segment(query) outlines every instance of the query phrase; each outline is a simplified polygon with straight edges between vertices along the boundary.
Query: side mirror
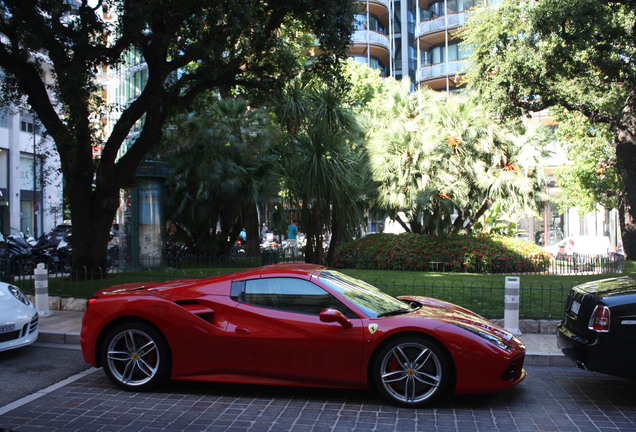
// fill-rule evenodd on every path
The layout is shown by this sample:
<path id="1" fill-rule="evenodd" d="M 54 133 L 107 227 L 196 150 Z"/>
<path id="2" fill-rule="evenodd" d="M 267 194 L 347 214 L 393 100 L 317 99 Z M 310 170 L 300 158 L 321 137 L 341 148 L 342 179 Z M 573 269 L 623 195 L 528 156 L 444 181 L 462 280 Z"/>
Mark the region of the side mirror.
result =
<path id="1" fill-rule="evenodd" d="M 334 309 L 328 308 L 319 313 L 320 321 L 327 323 L 336 322 L 340 324 L 343 328 L 347 329 L 352 327 L 351 321 L 343 314 L 339 311 Z"/>

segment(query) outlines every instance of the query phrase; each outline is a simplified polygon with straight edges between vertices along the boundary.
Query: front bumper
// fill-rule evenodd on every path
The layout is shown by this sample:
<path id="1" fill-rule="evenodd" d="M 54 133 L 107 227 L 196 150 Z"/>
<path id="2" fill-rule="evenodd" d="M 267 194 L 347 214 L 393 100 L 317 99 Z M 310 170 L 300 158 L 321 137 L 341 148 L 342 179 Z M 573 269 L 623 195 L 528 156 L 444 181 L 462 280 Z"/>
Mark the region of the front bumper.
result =
<path id="1" fill-rule="evenodd" d="M 39 335 L 39 317 L 36 311 L 29 321 L 17 323 L 16 330 L 8 333 L 0 334 L 0 351 L 4 351 L 21 347 L 31 344 L 36 341 Z"/>

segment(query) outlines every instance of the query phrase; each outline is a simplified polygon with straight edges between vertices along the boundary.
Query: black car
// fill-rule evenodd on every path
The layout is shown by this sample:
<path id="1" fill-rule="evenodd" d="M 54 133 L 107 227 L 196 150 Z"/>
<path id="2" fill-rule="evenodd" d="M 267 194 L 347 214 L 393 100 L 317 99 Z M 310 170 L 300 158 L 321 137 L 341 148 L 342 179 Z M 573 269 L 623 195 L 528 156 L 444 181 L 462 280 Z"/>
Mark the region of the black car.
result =
<path id="1" fill-rule="evenodd" d="M 51 233 L 49 239 L 48 246 L 57 247 L 62 240 L 66 237 L 72 233 L 72 225 L 63 224 L 55 227 Z"/>
<path id="2" fill-rule="evenodd" d="M 558 324 L 557 339 L 559 347 L 565 355 L 575 360 L 579 366 L 589 370 L 636 380 L 636 277 L 629 276 L 590 282 L 573 287 L 566 302 L 564 319 Z"/>

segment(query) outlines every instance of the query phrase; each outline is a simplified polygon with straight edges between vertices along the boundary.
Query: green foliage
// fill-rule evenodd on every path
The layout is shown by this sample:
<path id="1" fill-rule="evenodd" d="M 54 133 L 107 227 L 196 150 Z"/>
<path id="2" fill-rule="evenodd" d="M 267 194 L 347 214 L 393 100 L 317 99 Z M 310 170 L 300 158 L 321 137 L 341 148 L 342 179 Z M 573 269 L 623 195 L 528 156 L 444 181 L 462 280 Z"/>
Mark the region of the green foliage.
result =
<path id="1" fill-rule="evenodd" d="M 374 117 L 378 122 L 372 131 L 367 145 L 373 177 L 378 184 L 377 206 L 393 214 L 393 219 L 399 219 L 400 212 L 407 216 L 403 225 L 413 232 L 434 234 L 470 232 L 478 219 L 495 203 L 500 202 L 507 212 L 520 212 L 526 214 L 537 210 L 543 198 L 542 187 L 544 182 L 543 159 L 546 155 L 545 147 L 549 138 L 547 131 L 498 122 L 472 97 L 459 95 L 443 100 L 440 94 L 426 88 L 411 92 L 409 81 L 395 82 L 388 79 L 389 92 L 382 102 L 376 106 Z"/>
<path id="2" fill-rule="evenodd" d="M 473 232 L 494 235 L 499 235 L 509 237 L 515 237 L 519 232 L 518 225 L 515 221 L 509 220 L 512 218 L 504 212 L 502 208 L 502 201 L 497 202 L 488 210 L 484 214 L 475 224 Z"/>
<path id="3" fill-rule="evenodd" d="M 380 70 L 371 68 L 352 59 L 349 59 L 343 63 L 342 76 L 348 84 L 348 87 L 346 95 L 351 105 L 357 112 L 365 109 L 383 97 L 389 88 L 385 83 L 385 79 L 380 76 Z"/>
<path id="4" fill-rule="evenodd" d="M 74 233 L 74 268 L 96 269 L 105 267 L 109 229 L 118 207 L 120 190 L 133 184 L 137 167 L 161 140 L 163 126 L 170 116 L 185 109 L 203 92 L 213 89 L 225 95 L 238 92 L 265 101 L 282 88 L 288 80 L 302 72 L 314 72 L 337 79 L 338 60 L 344 58 L 353 28 L 355 0 L 271 0 L 266 2 L 189 0 L 127 0 L 85 1 L 5 0 L 0 11 L 0 66 L 3 72 L 2 95 L 18 103 L 24 96 L 55 143 L 67 183 Z M 119 106 L 107 107 L 94 101 L 101 88 L 98 78 L 105 66 L 119 66 L 131 54 L 137 55 L 149 78 L 138 91 Z M 99 137 L 95 121 L 111 114 L 113 107 L 120 115 Z M 93 164 L 93 146 L 104 145 L 99 159 Z M 309 40 L 320 54 L 309 62 Z M 142 128 L 131 141 L 128 136 L 140 123 Z"/>
<path id="5" fill-rule="evenodd" d="M 306 261 L 322 263 L 322 249 L 324 229 L 332 231 L 332 243 L 336 244 L 340 236 L 346 233 L 348 229 L 359 226 L 362 219 L 364 204 L 362 199 L 367 172 L 357 123 L 346 93 L 329 83 L 318 80 L 305 83 L 297 79 L 286 88 L 276 106 L 275 111 L 284 139 L 280 151 L 279 175 L 282 180 L 284 192 L 290 199 L 294 207 L 300 209 L 300 229 L 307 234 Z"/>
<path id="6" fill-rule="evenodd" d="M 573 163 L 564 166 L 556 173 L 557 183 L 562 189 L 561 199 L 558 204 L 563 208 L 568 208 L 576 206 L 586 213 L 595 210 L 598 204 L 610 209 L 618 207 L 618 197 L 623 188 L 616 165 L 616 156 L 613 144 L 612 132 L 606 124 L 594 125 L 579 113 L 564 112 L 558 116 L 559 126 L 557 130 L 557 136 L 567 151 L 568 160 Z"/>
<path id="7" fill-rule="evenodd" d="M 608 117 L 618 118 L 636 76 L 636 68 L 633 61 L 636 51 L 633 35 L 635 13 L 634 8 L 618 1 L 596 2 L 585 0 L 546 0 L 534 1 L 506 0 L 501 4 L 476 11 L 463 29 L 462 36 L 472 50 L 468 78 L 469 85 L 480 94 L 492 109 L 506 116 L 538 111 L 553 106 L 561 106 L 573 111 L 578 111 L 597 121 L 610 121 Z M 630 83 L 626 87 L 620 83 Z"/>
<path id="8" fill-rule="evenodd" d="M 228 255 L 241 229 L 248 224 L 246 215 L 260 203 L 271 195 L 278 184 L 272 174 L 276 159 L 271 147 L 275 137 L 275 131 L 270 122 L 270 117 L 265 110 L 250 109 L 247 101 L 238 99 L 219 100 L 213 93 L 199 99 L 194 111 L 174 118 L 167 129 L 165 147 L 163 156 L 171 164 L 170 173 L 166 182 L 166 211 L 168 218 L 177 228 L 175 240 L 187 243 L 191 250 L 217 256 Z"/>
<path id="9" fill-rule="evenodd" d="M 451 235 L 445 236 L 405 233 L 400 235 L 388 234 L 376 234 L 342 245 L 337 250 L 333 267 L 344 268 L 382 270 L 437 271 L 484 273 L 521 272 L 538 272 L 547 270 L 550 262 L 550 255 L 545 253 L 536 245 L 502 236 L 474 235 Z"/>
<path id="10" fill-rule="evenodd" d="M 584 119 L 570 119 L 576 126 L 567 130 L 575 135 L 576 146 L 571 148 L 572 154 L 579 149 L 574 166 L 560 177 L 564 185 L 568 203 L 579 201 L 587 211 L 598 202 L 613 208 L 616 204 L 611 196 L 617 196 L 620 213 L 621 233 L 628 259 L 636 255 L 636 175 L 636 40 L 634 32 L 636 25 L 636 10 L 631 2 L 575 0 L 505 0 L 500 4 L 476 11 L 463 29 L 461 36 L 471 49 L 467 82 L 469 86 L 491 110 L 503 118 L 517 117 L 545 110 L 566 118 L 572 113 L 579 113 Z M 617 157 L 611 156 L 601 141 L 611 137 Z M 613 159 L 621 181 L 617 181 L 613 173 Z M 593 178 L 599 168 L 605 170 L 597 179 Z M 589 126 L 577 131 L 586 121 Z M 591 193 L 592 199 L 584 196 Z"/>

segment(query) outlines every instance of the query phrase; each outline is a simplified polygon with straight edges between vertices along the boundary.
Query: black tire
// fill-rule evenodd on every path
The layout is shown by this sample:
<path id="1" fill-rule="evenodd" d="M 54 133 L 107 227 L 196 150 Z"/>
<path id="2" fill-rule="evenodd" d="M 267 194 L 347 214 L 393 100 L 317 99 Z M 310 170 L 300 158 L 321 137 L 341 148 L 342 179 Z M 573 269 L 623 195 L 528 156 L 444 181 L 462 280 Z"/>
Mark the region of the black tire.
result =
<path id="1" fill-rule="evenodd" d="M 451 376 L 451 369 L 447 355 L 435 342 L 422 337 L 403 337 L 390 342 L 381 349 L 375 359 L 373 366 L 372 375 L 375 386 L 384 398 L 397 405 L 407 407 L 420 407 L 431 403 L 441 397 L 449 394 L 453 380 Z"/>
<path id="2" fill-rule="evenodd" d="M 110 380 L 120 388 L 131 391 L 148 391 L 154 389 L 168 378 L 171 367 L 170 351 L 163 335 L 152 327 L 141 323 L 124 323 L 113 329 L 104 340 L 101 350 L 101 360 L 104 371 Z"/>

